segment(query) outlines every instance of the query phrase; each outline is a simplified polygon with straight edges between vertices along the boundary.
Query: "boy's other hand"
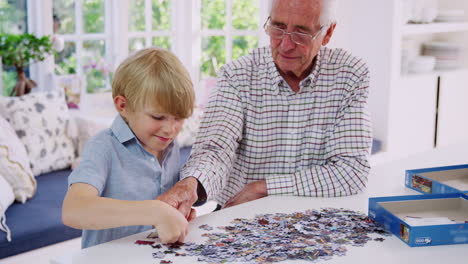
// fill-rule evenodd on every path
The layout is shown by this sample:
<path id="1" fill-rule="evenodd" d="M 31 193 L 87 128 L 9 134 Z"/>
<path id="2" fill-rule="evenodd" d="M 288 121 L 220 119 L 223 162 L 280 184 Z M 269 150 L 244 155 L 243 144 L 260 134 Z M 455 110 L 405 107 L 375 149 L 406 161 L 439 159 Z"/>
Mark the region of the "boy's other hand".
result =
<path id="1" fill-rule="evenodd" d="M 169 205 L 165 203 L 160 201 L 155 201 L 158 203 L 156 209 L 157 215 L 155 219 L 157 219 L 155 226 L 158 232 L 159 237 L 162 243 L 173 243 L 178 241 L 183 242 L 188 232 L 188 222 L 181 213 L 174 208 Z"/>
<path id="2" fill-rule="evenodd" d="M 177 183 L 169 190 L 165 193 L 157 197 L 156 199 L 164 202 L 179 210 L 186 219 L 190 220 L 195 217 L 195 212 L 192 212 L 192 205 L 198 200 L 197 191 L 198 181 L 193 177 L 189 177 Z"/>

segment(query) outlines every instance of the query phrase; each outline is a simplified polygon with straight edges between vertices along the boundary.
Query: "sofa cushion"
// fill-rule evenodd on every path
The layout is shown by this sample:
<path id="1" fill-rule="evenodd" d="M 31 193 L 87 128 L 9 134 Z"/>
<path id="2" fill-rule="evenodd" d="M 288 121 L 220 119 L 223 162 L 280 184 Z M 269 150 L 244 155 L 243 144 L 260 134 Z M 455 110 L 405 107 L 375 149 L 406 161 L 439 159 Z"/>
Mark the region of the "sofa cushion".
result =
<path id="1" fill-rule="evenodd" d="M 189 147 L 192 146 L 195 141 L 198 129 L 199 129 L 201 120 L 203 114 L 203 110 L 199 107 L 195 107 L 192 116 L 185 120 L 181 130 L 176 140 L 181 148 L 185 147 Z"/>
<path id="2" fill-rule="evenodd" d="M 30 168 L 30 164 L 29 159 L 23 144 L 17 136 L 12 126 L 0 115 L 0 173 L 13 189 L 16 201 L 24 203 L 25 201 L 33 196 L 36 190 L 36 181 Z"/>
<path id="3" fill-rule="evenodd" d="M 0 174 L 0 230 L 6 232 L 6 236 L 8 241 L 12 240 L 11 239 L 11 233 L 7 225 L 6 224 L 6 214 L 5 216 L 6 211 L 9 207 L 14 201 L 15 200 L 13 190 L 9 183 L 5 180 L 3 176 Z"/>
<path id="4" fill-rule="evenodd" d="M 70 117 L 63 93 L 59 92 L 51 92 L 45 93 L 37 92 L 18 97 L 0 97 L 0 114 L 7 119 L 24 145 L 29 157 L 33 174 L 37 176 L 41 174 L 69 167 L 74 159 L 74 149 L 72 140 L 69 136 L 70 124 Z"/>
<path id="5" fill-rule="evenodd" d="M 6 210 L 7 222 L 12 234 L 12 241 L 8 243 L 5 233 L 0 233 L 0 259 L 34 249 L 71 239 L 81 236 L 81 230 L 73 229 L 62 224 L 62 203 L 68 188 L 67 183 L 68 176 L 72 170 L 61 170 L 42 175 L 36 178 L 38 183 L 37 192 L 35 196 L 25 204 L 15 203 Z"/>

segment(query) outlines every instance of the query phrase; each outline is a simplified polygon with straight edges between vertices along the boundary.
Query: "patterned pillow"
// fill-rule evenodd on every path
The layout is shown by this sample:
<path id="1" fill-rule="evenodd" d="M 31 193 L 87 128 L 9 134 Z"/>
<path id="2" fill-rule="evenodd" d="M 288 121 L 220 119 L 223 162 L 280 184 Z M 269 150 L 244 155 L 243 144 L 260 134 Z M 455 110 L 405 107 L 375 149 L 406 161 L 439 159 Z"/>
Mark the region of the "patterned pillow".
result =
<path id="1" fill-rule="evenodd" d="M 34 195 L 36 190 L 36 181 L 30 168 L 29 158 L 28 157 L 24 146 L 17 136 L 11 125 L 0 115 L 0 134 L 0 175 L 8 182 L 12 189 L 16 200 L 23 203 Z"/>
<path id="2" fill-rule="evenodd" d="M 182 128 L 178 136 L 177 137 L 177 141 L 179 145 L 180 148 L 193 145 L 195 141 L 198 130 L 200 126 L 201 119 L 203 114 L 203 110 L 199 107 L 195 107 L 193 113 L 191 117 L 185 120 Z"/>
<path id="3" fill-rule="evenodd" d="M 6 224 L 6 215 L 5 213 L 9 206 L 13 203 L 15 199 L 14 194 L 12 188 L 9 183 L 5 180 L 3 176 L 0 173 L 0 230 L 6 232 L 7 234 L 7 240 L 11 242 L 11 234 L 10 230 Z"/>
<path id="4" fill-rule="evenodd" d="M 53 92 L 47 93 L 33 93 L 18 97 L 6 97 L 0 98 L 0 113 L 8 120 L 15 130 L 17 135 L 23 143 L 30 159 L 32 171 L 35 176 L 52 171 L 69 167 L 74 159 L 74 149 L 72 141 L 67 132 L 70 125 L 70 117 L 63 93 Z"/>

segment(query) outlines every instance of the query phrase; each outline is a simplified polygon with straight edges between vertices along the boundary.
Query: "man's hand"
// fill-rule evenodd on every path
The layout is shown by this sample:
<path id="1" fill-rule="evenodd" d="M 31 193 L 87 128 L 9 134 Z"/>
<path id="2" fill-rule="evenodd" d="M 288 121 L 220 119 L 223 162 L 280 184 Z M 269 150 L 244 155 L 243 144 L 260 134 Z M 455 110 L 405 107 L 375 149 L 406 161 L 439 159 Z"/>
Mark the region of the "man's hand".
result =
<path id="1" fill-rule="evenodd" d="M 196 215 L 195 211 L 191 207 L 198 199 L 197 193 L 197 189 L 198 183 L 196 178 L 192 177 L 189 177 L 177 183 L 169 190 L 165 193 L 157 197 L 156 199 L 164 202 L 170 205 L 180 211 L 185 217 L 189 221 L 193 219 Z"/>
<path id="2" fill-rule="evenodd" d="M 258 181 L 252 182 L 246 185 L 241 191 L 231 198 L 226 202 L 223 208 L 225 208 L 237 205 L 243 203 L 261 198 L 267 196 L 267 191 L 266 182 L 265 180 L 262 180 Z"/>

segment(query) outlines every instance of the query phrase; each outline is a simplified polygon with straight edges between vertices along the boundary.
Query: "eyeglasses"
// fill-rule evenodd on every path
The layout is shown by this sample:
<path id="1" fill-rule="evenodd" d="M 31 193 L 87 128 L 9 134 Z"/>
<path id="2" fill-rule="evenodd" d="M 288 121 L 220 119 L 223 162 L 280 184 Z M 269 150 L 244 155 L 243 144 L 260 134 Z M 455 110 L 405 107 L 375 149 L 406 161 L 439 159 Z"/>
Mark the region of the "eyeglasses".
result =
<path id="1" fill-rule="evenodd" d="M 319 30 L 313 35 L 297 32 L 292 32 L 288 33 L 287 31 L 277 27 L 270 24 L 270 17 L 268 17 L 268 18 L 264 25 L 265 32 L 271 37 L 279 40 L 283 39 L 285 35 L 290 35 L 292 41 L 297 44 L 300 45 L 305 46 L 309 45 L 311 41 L 315 40 L 319 35 L 324 27 L 325 26 L 321 26 Z"/>

